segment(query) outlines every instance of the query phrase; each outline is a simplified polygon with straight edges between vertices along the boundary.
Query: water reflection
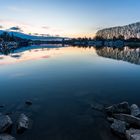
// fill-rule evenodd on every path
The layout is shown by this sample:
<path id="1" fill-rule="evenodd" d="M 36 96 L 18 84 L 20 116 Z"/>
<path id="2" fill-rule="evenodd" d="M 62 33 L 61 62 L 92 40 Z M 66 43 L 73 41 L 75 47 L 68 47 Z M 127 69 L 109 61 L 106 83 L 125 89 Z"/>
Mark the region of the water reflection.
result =
<path id="1" fill-rule="evenodd" d="M 81 57 L 81 53 L 83 53 L 85 56 L 86 54 L 86 53 L 104 57 L 107 58 L 109 58 L 117 60 L 127 61 L 127 62 L 135 64 L 140 65 L 140 48 L 134 48 L 126 47 L 122 48 L 104 47 L 93 47 L 81 46 L 83 47 L 75 46 L 71 46 L 53 45 L 40 45 L 36 46 L 30 46 L 16 49 L 12 50 L 11 49 L 9 53 L 0 53 L 0 65 L 3 64 L 8 64 L 26 61 L 33 60 L 43 59 L 47 59 L 51 57 L 57 56 L 61 56 L 63 54 L 68 55 L 72 54 L 76 54 L 78 58 L 78 55 L 79 53 Z"/>
<path id="2" fill-rule="evenodd" d="M 98 48 L 96 49 L 96 53 L 100 56 L 102 56 L 108 58 L 119 60 L 125 61 L 135 64 L 140 65 L 140 48 L 132 48 L 126 47 L 119 49 L 119 48 L 103 47 L 102 48 Z"/>
<path id="3" fill-rule="evenodd" d="M 97 55 L 104 48 L 101 48 L 96 51 L 94 47 L 89 48 L 85 47 L 81 48 L 69 46 L 68 47 L 58 46 L 53 46 L 33 46 L 25 48 L 22 48 L 15 50 L 6 56 L 1 53 L 0 60 L 0 64 L 10 64 L 25 61 L 27 62 L 12 65 L 0 66 L 0 87 L 1 91 L 0 98 L 0 103 L 6 105 L 2 113 L 16 112 L 13 116 L 22 111 L 30 115 L 33 122 L 33 127 L 24 134 L 26 135 L 17 136 L 17 139 L 23 140 L 27 139 L 34 140 L 42 139 L 53 140 L 94 140 L 118 140 L 110 131 L 110 126 L 106 121 L 105 116 L 99 112 L 90 108 L 94 105 L 101 104 L 105 105 L 117 103 L 123 101 L 128 101 L 130 104 L 135 103 L 139 105 L 140 94 L 139 82 L 140 84 L 140 67 L 136 67 L 132 65 L 121 63 L 118 64 L 117 61 L 112 61 L 109 59 L 102 58 Z M 27 100 L 33 100 L 33 105 L 28 108 L 24 108 L 24 102 Z M 28 60 L 36 60 L 32 61 L 28 62 Z M 123 51 L 123 49 L 118 51 Z"/>
<path id="4" fill-rule="evenodd" d="M 42 59 L 48 58 L 57 54 L 57 55 L 62 53 L 59 50 L 59 48 L 63 48 L 63 46 L 57 45 L 56 46 L 48 45 L 50 46 L 46 45 L 41 46 L 43 45 L 38 46 L 40 45 L 36 46 L 31 46 L 20 48 L 9 50 L 8 54 L 7 52 L 2 52 L 1 50 L 0 57 L 0 65 L 3 64 L 9 64 L 14 63 L 21 62 L 29 60 L 33 60 Z"/>

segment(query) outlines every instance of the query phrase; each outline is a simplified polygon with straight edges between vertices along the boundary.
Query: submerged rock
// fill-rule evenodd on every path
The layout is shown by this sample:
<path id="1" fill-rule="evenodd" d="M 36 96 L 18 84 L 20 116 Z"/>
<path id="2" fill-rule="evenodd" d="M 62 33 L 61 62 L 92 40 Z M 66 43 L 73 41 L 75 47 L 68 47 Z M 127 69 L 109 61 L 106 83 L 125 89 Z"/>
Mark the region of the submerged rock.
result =
<path id="1" fill-rule="evenodd" d="M 139 107 L 135 104 L 131 105 L 131 115 L 136 116 L 140 116 L 140 111 Z"/>
<path id="2" fill-rule="evenodd" d="M 111 130 L 117 134 L 118 135 L 122 137 L 126 136 L 125 135 L 126 129 L 126 123 L 123 121 L 118 120 L 114 120 L 114 123 L 112 123 L 111 128 Z"/>
<path id="3" fill-rule="evenodd" d="M 25 114 L 21 114 L 18 121 L 17 129 L 17 133 L 19 133 L 19 134 L 24 132 L 25 130 L 29 128 L 29 119 Z"/>
<path id="4" fill-rule="evenodd" d="M 104 112 L 104 106 L 100 104 L 96 103 L 92 104 L 91 103 L 91 108 L 94 110 L 102 112 L 103 110 Z"/>
<path id="5" fill-rule="evenodd" d="M 114 118 L 119 120 L 124 121 L 130 124 L 131 125 L 138 127 L 140 127 L 140 118 L 127 114 L 114 114 Z"/>
<path id="6" fill-rule="evenodd" d="M 27 105 L 31 106 L 32 104 L 32 102 L 28 100 L 24 103 Z"/>
<path id="7" fill-rule="evenodd" d="M 4 108 L 5 106 L 4 105 L 0 105 L 0 108 Z"/>
<path id="8" fill-rule="evenodd" d="M 111 117 L 107 117 L 107 121 L 111 123 L 112 123 L 116 120 L 115 119 Z"/>
<path id="9" fill-rule="evenodd" d="M 126 136 L 127 140 L 140 140 L 140 130 L 139 129 L 135 129 L 131 128 L 131 129 L 126 131 Z"/>
<path id="10" fill-rule="evenodd" d="M 106 112 L 110 115 L 114 114 L 115 113 L 119 113 L 130 114 L 130 107 L 128 103 L 129 102 L 123 102 L 121 103 L 112 105 L 112 106 L 106 108 Z"/>
<path id="11" fill-rule="evenodd" d="M 0 134 L 0 140 L 15 140 L 17 139 L 12 136 L 7 134 L 6 134 Z"/>
<path id="12" fill-rule="evenodd" d="M 1 133 L 5 132 L 10 131 L 11 128 L 13 123 L 12 122 L 11 118 L 7 115 L 0 114 L 0 133 Z"/>

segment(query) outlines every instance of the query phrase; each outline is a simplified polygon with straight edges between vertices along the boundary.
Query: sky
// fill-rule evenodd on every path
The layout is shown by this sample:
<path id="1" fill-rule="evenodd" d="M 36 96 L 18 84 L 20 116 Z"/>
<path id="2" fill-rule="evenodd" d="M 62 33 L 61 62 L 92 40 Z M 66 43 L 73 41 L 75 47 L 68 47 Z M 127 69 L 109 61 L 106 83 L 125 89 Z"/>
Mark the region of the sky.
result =
<path id="1" fill-rule="evenodd" d="M 0 0 L 1 9 L 0 16 L 0 29 L 8 29 L 12 27 L 16 27 L 16 26 L 20 27 L 23 32 L 28 33 L 34 34 L 35 33 L 53 35 L 57 35 L 65 37 L 93 37 L 97 31 L 97 30 L 109 27 L 125 25 L 128 24 L 138 22 L 140 21 L 140 0 Z"/>

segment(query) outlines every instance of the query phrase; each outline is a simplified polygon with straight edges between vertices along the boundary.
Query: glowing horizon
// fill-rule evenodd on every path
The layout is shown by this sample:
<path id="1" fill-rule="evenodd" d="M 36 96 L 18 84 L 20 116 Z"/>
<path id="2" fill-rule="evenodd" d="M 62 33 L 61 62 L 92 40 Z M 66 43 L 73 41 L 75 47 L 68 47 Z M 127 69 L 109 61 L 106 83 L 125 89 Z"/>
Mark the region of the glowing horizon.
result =
<path id="1" fill-rule="evenodd" d="M 73 0 L 69 1 L 65 0 L 29 0 L 31 1 L 26 0 L 22 1 L 12 0 L 1 1 L 1 6 L 2 4 L 1 10 L 4 11 L 0 13 L 0 25 L 1 29 L 6 29 L 17 26 L 20 27 L 23 32 L 29 34 L 29 33 L 33 34 L 35 33 L 42 34 L 46 34 L 54 36 L 73 37 L 94 37 L 97 30 L 108 27 L 130 24 L 139 21 L 140 17 L 138 10 L 140 2 L 139 0 L 118 0 L 114 1 L 110 0 Z"/>

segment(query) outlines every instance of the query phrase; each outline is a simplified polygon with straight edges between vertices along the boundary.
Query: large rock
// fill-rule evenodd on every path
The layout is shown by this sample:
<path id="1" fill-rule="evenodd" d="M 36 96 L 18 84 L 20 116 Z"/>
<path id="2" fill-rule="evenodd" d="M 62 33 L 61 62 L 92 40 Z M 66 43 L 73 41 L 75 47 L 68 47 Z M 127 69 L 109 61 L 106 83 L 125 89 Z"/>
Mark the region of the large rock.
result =
<path id="1" fill-rule="evenodd" d="M 25 114 L 21 114 L 18 121 L 17 129 L 17 133 L 22 133 L 27 129 L 29 128 L 29 119 Z"/>
<path id="2" fill-rule="evenodd" d="M 16 140 L 13 136 L 6 134 L 1 134 L 0 136 L 0 140 Z"/>
<path id="3" fill-rule="evenodd" d="M 127 114 L 114 114 L 114 118 L 119 120 L 124 121 L 128 123 L 133 126 L 140 127 L 140 118 Z"/>
<path id="4" fill-rule="evenodd" d="M 136 116 L 140 116 L 140 111 L 139 107 L 135 104 L 131 105 L 131 115 Z"/>
<path id="5" fill-rule="evenodd" d="M 106 112 L 110 115 L 114 114 L 115 112 L 115 114 L 118 113 L 130 114 L 130 107 L 128 103 L 129 102 L 123 102 L 119 104 L 115 104 L 111 106 L 106 108 Z"/>
<path id="6" fill-rule="evenodd" d="M 126 131 L 126 136 L 127 140 L 140 140 L 140 130 L 138 129 L 134 129 L 130 128 L 132 129 Z"/>
<path id="7" fill-rule="evenodd" d="M 10 130 L 12 126 L 13 123 L 12 122 L 11 118 L 7 115 L 0 114 L 0 133 L 6 132 Z"/>
<path id="8" fill-rule="evenodd" d="M 112 131 L 116 133 L 116 134 L 120 136 L 124 136 L 126 131 L 126 123 L 123 121 L 118 120 L 114 120 L 114 124 L 113 122 L 111 126 Z"/>

